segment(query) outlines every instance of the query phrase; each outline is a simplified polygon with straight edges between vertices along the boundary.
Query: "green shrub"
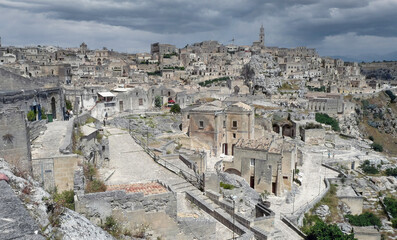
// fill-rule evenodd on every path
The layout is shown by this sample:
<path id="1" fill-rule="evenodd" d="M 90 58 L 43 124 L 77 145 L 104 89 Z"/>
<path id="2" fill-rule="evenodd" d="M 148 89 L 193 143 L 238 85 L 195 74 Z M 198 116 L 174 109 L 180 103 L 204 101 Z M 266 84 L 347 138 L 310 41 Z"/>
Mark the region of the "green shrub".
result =
<path id="1" fill-rule="evenodd" d="M 160 96 L 156 96 L 155 99 L 155 107 L 160 108 L 161 108 L 162 104 L 162 100 Z"/>
<path id="2" fill-rule="evenodd" d="M 175 113 L 180 113 L 181 109 L 179 105 L 177 104 L 175 104 L 171 107 L 170 112 Z"/>
<path id="3" fill-rule="evenodd" d="M 386 168 L 385 174 L 388 176 L 397 176 L 397 168 L 388 168 L 387 170 Z"/>
<path id="4" fill-rule="evenodd" d="M 385 207 L 387 212 L 389 212 L 392 216 L 393 218 L 397 218 L 397 199 L 389 197 L 385 197 L 384 200 Z"/>
<path id="5" fill-rule="evenodd" d="M 339 228 L 336 224 L 327 224 L 320 220 L 316 222 L 314 226 L 310 227 L 306 232 L 307 236 L 306 239 L 309 240 L 354 240 L 354 234 L 344 234 Z"/>
<path id="6" fill-rule="evenodd" d="M 365 160 L 367 161 L 363 161 L 365 162 L 360 166 L 364 173 L 371 174 L 378 174 L 379 172 L 379 170 L 372 164 L 370 164 L 369 160 Z"/>
<path id="7" fill-rule="evenodd" d="M 220 187 L 224 188 L 225 189 L 230 189 L 231 190 L 235 188 L 235 186 L 230 184 L 225 184 L 227 183 L 220 182 Z"/>
<path id="8" fill-rule="evenodd" d="M 74 201 L 74 191 L 72 190 L 67 190 L 69 191 L 64 191 L 61 193 L 59 193 L 55 192 L 54 197 L 54 201 L 64 207 L 66 207 L 72 210 L 75 210 Z"/>
<path id="9" fill-rule="evenodd" d="M 36 119 L 36 115 L 34 111 L 32 110 L 27 113 L 27 117 L 28 121 L 35 121 Z"/>
<path id="10" fill-rule="evenodd" d="M 46 118 L 47 120 L 47 116 L 45 112 L 46 112 L 45 109 L 46 108 L 41 108 L 41 119 L 45 120 Z"/>
<path id="11" fill-rule="evenodd" d="M 96 179 L 95 179 L 91 181 L 88 181 L 85 192 L 88 193 L 102 192 L 106 191 L 106 186 L 103 181 Z"/>
<path id="12" fill-rule="evenodd" d="M 121 232 L 121 228 L 118 222 L 111 216 L 107 217 L 106 216 L 105 222 L 102 226 L 103 229 L 111 234 L 113 237 L 118 238 L 120 237 L 122 230 Z"/>
<path id="13" fill-rule="evenodd" d="M 96 137 L 97 141 L 100 142 L 101 142 L 103 138 L 103 134 L 99 133 L 98 133 Z"/>
<path id="14" fill-rule="evenodd" d="M 370 146 L 372 147 L 374 151 L 381 152 L 383 152 L 383 146 L 381 144 L 377 143 L 374 143 Z"/>
<path id="15" fill-rule="evenodd" d="M 68 110 L 72 110 L 72 102 L 69 100 L 67 100 L 65 101 L 66 105 L 66 109 Z"/>
<path id="16" fill-rule="evenodd" d="M 211 85 L 212 83 L 223 82 L 221 81 L 226 81 L 230 78 L 228 77 L 222 77 L 220 78 L 213 79 L 211 80 L 207 80 L 203 82 L 200 82 L 199 85 L 203 87 L 208 86 L 206 85 Z"/>
<path id="17" fill-rule="evenodd" d="M 349 221 L 351 225 L 358 226 L 375 226 L 381 227 L 381 222 L 379 218 L 377 216 L 370 212 L 365 212 L 365 213 L 358 215 L 351 215 L 349 214 L 344 216 L 349 220 Z"/>
<path id="18" fill-rule="evenodd" d="M 390 221 L 392 222 L 392 226 L 393 228 L 397 228 L 397 218 L 394 218 Z"/>
<path id="19" fill-rule="evenodd" d="M 327 114 L 320 113 L 316 113 L 315 118 L 315 119 L 317 122 L 326 124 L 331 126 L 334 131 L 338 131 L 340 130 L 338 121 L 331 117 Z"/>

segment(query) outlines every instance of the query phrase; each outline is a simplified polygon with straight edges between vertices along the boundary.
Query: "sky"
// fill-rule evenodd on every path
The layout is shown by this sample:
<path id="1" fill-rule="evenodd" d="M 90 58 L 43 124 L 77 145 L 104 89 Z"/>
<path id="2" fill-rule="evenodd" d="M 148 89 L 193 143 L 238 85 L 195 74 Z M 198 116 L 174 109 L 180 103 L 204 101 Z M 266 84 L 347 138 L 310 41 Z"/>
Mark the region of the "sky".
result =
<path id="1" fill-rule="evenodd" d="M 76 47 L 85 41 L 90 49 L 98 49 L 104 47 L 118 51 L 132 53 L 150 51 L 150 44 L 156 42 L 173 44 L 179 47 L 206 40 L 217 40 L 224 44 L 234 43 L 240 45 L 250 45 L 259 38 L 259 29 L 262 23 L 265 29 L 265 46 L 290 47 L 305 46 L 317 49 L 321 56 L 372 57 L 386 55 L 397 51 L 397 0 L 195 0 L 30 0 L 0 0 L 0 34 L 3 46 L 51 45 L 65 47 Z"/>

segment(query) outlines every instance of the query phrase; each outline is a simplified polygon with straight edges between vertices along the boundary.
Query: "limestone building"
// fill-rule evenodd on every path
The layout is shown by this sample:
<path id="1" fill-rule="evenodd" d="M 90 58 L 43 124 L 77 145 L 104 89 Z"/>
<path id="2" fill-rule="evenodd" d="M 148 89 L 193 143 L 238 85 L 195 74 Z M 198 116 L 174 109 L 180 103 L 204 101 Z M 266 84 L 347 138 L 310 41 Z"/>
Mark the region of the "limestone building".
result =
<path id="1" fill-rule="evenodd" d="M 246 104 L 240 102 L 224 107 L 219 100 L 186 110 L 183 115 L 184 119 L 182 129 L 187 129 L 187 134 L 191 137 L 196 138 L 206 143 L 211 146 L 211 151 L 215 156 L 219 156 L 220 154 L 229 155 L 234 155 L 234 147 L 239 139 L 254 139 L 254 112 L 253 108 Z"/>
<path id="2" fill-rule="evenodd" d="M 278 196 L 291 189 L 294 176 L 294 170 L 297 164 L 297 149 L 295 144 L 286 140 L 275 133 L 270 133 L 259 139 L 240 139 L 234 147 L 234 157 L 232 162 L 228 162 L 224 161 L 224 171 L 242 176 L 257 192 L 265 192 L 272 193 Z"/>

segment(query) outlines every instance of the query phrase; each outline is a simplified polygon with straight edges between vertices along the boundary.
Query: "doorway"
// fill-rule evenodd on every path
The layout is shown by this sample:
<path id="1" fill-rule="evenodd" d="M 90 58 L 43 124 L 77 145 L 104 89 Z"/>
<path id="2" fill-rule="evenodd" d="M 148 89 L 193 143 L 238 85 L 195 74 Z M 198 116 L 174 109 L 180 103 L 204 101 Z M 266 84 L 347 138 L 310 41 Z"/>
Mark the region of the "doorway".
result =
<path id="1" fill-rule="evenodd" d="M 277 195 L 277 183 L 276 182 L 272 182 L 272 193 L 275 195 Z"/>
<path id="2" fill-rule="evenodd" d="M 250 178 L 250 187 L 254 189 L 255 182 L 255 178 L 256 177 L 252 176 Z"/>
<path id="3" fill-rule="evenodd" d="M 51 102 L 51 110 L 53 117 L 53 119 L 56 119 L 56 101 L 54 97 L 52 97 Z"/>
<path id="4" fill-rule="evenodd" d="M 225 142 L 222 146 L 222 153 L 226 155 L 228 155 L 228 144 L 226 143 Z"/>

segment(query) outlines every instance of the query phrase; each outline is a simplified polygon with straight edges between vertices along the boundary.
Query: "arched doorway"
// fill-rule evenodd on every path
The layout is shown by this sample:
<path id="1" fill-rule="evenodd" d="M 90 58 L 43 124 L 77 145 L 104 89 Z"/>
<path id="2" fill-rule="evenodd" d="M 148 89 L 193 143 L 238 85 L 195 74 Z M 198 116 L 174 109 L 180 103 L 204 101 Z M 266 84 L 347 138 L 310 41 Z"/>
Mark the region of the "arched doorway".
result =
<path id="1" fill-rule="evenodd" d="M 52 110 L 53 119 L 56 119 L 56 101 L 54 97 L 52 97 L 51 102 L 51 112 Z"/>
<path id="2" fill-rule="evenodd" d="M 232 168 L 229 168 L 225 170 L 226 173 L 233 174 L 240 176 L 241 176 L 241 172 L 236 169 Z"/>

